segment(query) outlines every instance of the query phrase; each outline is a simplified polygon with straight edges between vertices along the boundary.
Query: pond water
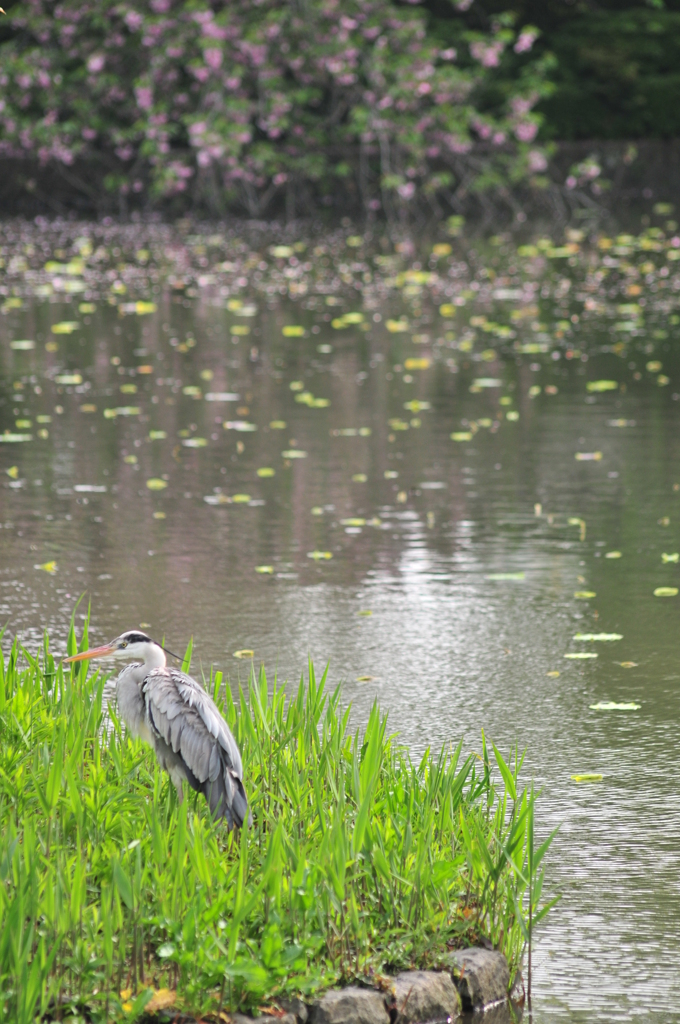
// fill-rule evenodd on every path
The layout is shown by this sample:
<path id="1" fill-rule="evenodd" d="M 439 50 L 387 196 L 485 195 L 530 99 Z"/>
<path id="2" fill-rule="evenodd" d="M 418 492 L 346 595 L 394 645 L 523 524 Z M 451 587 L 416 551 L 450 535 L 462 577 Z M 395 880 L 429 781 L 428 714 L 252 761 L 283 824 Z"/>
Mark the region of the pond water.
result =
<path id="1" fill-rule="evenodd" d="M 195 667 L 212 665 L 245 682 L 253 662 L 295 683 L 310 656 L 353 705 L 359 724 L 376 698 L 414 751 L 464 739 L 467 749 L 478 749 L 482 727 L 504 752 L 527 747 L 526 772 L 543 789 L 538 812 L 543 832 L 562 823 L 550 857 L 546 891 L 563 897 L 539 934 L 535 955 L 535 1021 L 677 1020 L 680 991 L 676 949 L 680 917 L 679 669 L 677 648 L 680 524 L 680 368 L 673 350 L 680 320 L 680 241 L 664 210 L 640 234 L 615 237 L 594 229 L 546 237 L 435 240 L 436 246 L 353 234 L 274 236 L 256 225 L 235 232 L 159 226 L 3 225 L 0 341 L 0 618 L 32 648 L 46 629 L 62 648 L 76 599 L 85 593 L 92 606 L 91 639 L 100 642 L 138 624 L 179 652 L 194 636 Z M 574 782 L 582 774 L 602 775 L 601 781 Z"/>

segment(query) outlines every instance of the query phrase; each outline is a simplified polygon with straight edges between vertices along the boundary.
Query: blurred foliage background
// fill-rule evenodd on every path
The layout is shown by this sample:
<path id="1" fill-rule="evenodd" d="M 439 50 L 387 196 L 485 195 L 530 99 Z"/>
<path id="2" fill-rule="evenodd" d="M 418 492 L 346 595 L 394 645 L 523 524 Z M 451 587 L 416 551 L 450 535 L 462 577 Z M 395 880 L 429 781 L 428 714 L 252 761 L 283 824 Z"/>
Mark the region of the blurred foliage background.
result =
<path id="1" fill-rule="evenodd" d="M 680 123 L 680 0 L 348 0 L 98 0 L 26 0 L 11 7 L 0 23 L 0 156 L 0 208 L 19 210 L 26 202 L 59 212 L 74 207 L 86 215 L 156 209 L 175 214 L 190 208 L 215 217 L 233 211 L 257 218 L 285 215 L 289 220 L 326 209 L 398 220 L 423 212 L 440 220 L 471 208 L 529 210 L 532 204 L 573 205 L 575 195 L 599 203 L 612 188 L 651 198 L 642 180 L 654 178 L 658 163 L 674 167 Z M 662 139 L 668 152 L 638 144 Z"/>

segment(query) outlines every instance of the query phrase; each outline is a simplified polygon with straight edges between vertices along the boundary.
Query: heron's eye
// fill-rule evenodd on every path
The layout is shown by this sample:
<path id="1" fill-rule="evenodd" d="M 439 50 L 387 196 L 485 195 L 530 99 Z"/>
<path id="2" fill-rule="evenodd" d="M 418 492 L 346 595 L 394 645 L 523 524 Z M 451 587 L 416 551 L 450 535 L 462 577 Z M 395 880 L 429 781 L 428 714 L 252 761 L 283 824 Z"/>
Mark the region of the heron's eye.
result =
<path id="1" fill-rule="evenodd" d="M 128 642 L 126 641 L 122 641 L 120 646 L 123 648 L 125 648 L 128 646 Z"/>

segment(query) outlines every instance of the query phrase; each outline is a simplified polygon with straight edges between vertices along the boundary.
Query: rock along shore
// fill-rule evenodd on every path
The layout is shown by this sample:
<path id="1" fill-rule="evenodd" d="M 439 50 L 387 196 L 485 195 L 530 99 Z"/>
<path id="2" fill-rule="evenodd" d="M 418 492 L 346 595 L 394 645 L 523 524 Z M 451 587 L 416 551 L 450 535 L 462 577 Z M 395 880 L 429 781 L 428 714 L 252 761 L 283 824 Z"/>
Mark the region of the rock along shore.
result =
<path id="1" fill-rule="evenodd" d="M 470 948 L 449 953 L 450 970 L 417 970 L 400 973 L 382 990 L 352 986 L 326 992 L 310 1006 L 297 1000 L 283 1006 L 289 1012 L 277 1019 L 277 1024 L 443 1024 L 469 1013 L 485 1012 L 485 1024 L 502 1024 L 513 1019 L 508 1012 L 509 966 L 503 953 L 482 948 Z M 231 1018 L 234 1024 L 272 1024 L 272 1016 L 263 1016 L 255 1019 L 235 1013 Z"/>

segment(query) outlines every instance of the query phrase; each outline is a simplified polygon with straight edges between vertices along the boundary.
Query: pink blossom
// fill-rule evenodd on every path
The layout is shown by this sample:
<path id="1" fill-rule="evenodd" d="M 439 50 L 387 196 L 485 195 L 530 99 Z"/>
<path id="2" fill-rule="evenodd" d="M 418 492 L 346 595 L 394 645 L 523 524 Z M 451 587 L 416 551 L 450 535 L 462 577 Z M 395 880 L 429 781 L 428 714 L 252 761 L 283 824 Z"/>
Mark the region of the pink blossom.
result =
<path id="1" fill-rule="evenodd" d="M 228 30 L 211 21 L 203 26 L 202 32 L 205 37 L 211 38 L 219 40 L 224 40 L 228 38 L 229 34 Z"/>
<path id="2" fill-rule="evenodd" d="M 235 89 L 239 87 L 242 81 L 237 77 L 231 76 L 226 79 L 225 84 L 227 88 L 231 89 Z"/>
<path id="3" fill-rule="evenodd" d="M 221 66 L 223 57 L 222 50 L 217 48 L 209 48 L 204 51 L 204 58 L 209 67 L 216 71 Z"/>
<path id="4" fill-rule="evenodd" d="M 498 131 L 493 134 L 492 139 L 492 143 L 497 146 L 504 144 L 506 140 L 506 136 L 505 132 Z"/>
<path id="5" fill-rule="evenodd" d="M 429 82 L 421 82 L 418 87 L 416 91 L 418 95 L 426 95 L 432 91 L 432 87 Z"/>
<path id="6" fill-rule="evenodd" d="M 47 89 L 51 84 L 51 80 L 49 74 L 41 69 L 38 71 L 37 76 L 38 83 L 42 88 Z"/>
<path id="7" fill-rule="evenodd" d="M 514 46 L 514 51 L 519 54 L 530 51 L 539 34 L 537 30 L 533 29 L 524 29 L 521 32 Z"/>
<path id="8" fill-rule="evenodd" d="M 577 184 L 577 180 L 575 176 L 569 175 L 566 180 L 565 184 L 568 189 L 574 189 Z"/>
<path id="9" fill-rule="evenodd" d="M 32 79 L 30 75 L 25 74 L 21 74 L 16 77 L 16 82 L 20 88 L 24 89 L 28 89 L 32 84 Z"/>
<path id="10" fill-rule="evenodd" d="M 288 179 L 288 175 L 284 172 L 280 172 L 273 177 L 273 184 L 278 187 L 286 183 Z"/>
<path id="11" fill-rule="evenodd" d="M 533 173 L 539 173 L 545 171 L 548 165 L 547 160 L 543 153 L 539 150 L 531 150 L 528 155 L 528 162 L 529 170 Z"/>
<path id="12" fill-rule="evenodd" d="M 97 136 L 97 131 L 90 127 L 86 127 L 82 129 L 81 134 L 84 139 L 88 141 L 93 141 Z"/>
<path id="13" fill-rule="evenodd" d="M 101 72 L 105 65 L 105 55 L 97 53 L 90 56 L 87 61 L 87 67 L 88 71 L 95 74 Z"/>
<path id="14" fill-rule="evenodd" d="M 134 150 L 132 146 L 128 144 L 126 144 L 115 148 L 115 153 L 118 158 L 123 161 L 127 161 L 131 159 L 134 154 Z"/>
<path id="15" fill-rule="evenodd" d="M 455 48 L 449 48 L 439 52 L 439 58 L 443 60 L 450 61 L 456 60 L 457 52 Z"/>
<path id="16" fill-rule="evenodd" d="M 513 113 L 516 117 L 524 117 L 534 107 L 539 97 L 536 92 L 524 97 L 516 96 L 511 99 L 510 106 Z"/>
<path id="17" fill-rule="evenodd" d="M 485 41 L 476 41 L 470 44 L 470 51 L 473 57 L 481 63 L 485 67 L 495 67 L 499 65 L 501 56 L 505 44 L 501 41 L 497 40 L 487 44 Z"/>
<path id="18" fill-rule="evenodd" d="M 169 58 L 174 59 L 180 58 L 183 55 L 184 51 L 182 47 L 168 47 L 166 50 L 166 54 Z"/>
<path id="19" fill-rule="evenodd" d="M 143 110 L 149 110 L 153 104 L 153 94 L 151 88 L 147 86 L 139 86 L 134 89 L 138 107 Z"/>
<path id="20" fill-rule="evenodd" d="M 171 0 L 151 0 L 150 6 L 155 13 L 160 14 L 166 13 L 169 9 L 171 5 Z"/>
<path id="21" fill-rule="evenodd" d="M 401 198 L 408 200 L 412 199 L 415 194 L 416 187 L 414 182 L 410 181 L 398 186 L 397 191 Z"/>
<path id="22" fill-rule="evenodd" d="M 379 26 L 372 26 L 363 30 L 362 33 L 367 40 L 372 41 L 376 39 L 380 35 L 381 29 Z"/>
<path id="23" fill-rule="evenodd" d="M 191 67 L 191 72 L 194 76 L 199 82 L 205 82 L 209 78 L 210 74 L 210 69 L 204 66 L 197 67 Z"/>
<path id="24" fill-rule="evenodd" d="M 132 10 L 125 13 L 124 19 L 127 26 L 130 31 L 137 31 L 143 23 L 143 17 L 139 12 Z"/>
<path id="25" fill-rule="evenodd" d="M 514 132 L 518 140 L 522 142 L 532 142 L 536 136 L 538 129 L 538 125 L 533 122 L 521 122 L 514 127 Z"/>

